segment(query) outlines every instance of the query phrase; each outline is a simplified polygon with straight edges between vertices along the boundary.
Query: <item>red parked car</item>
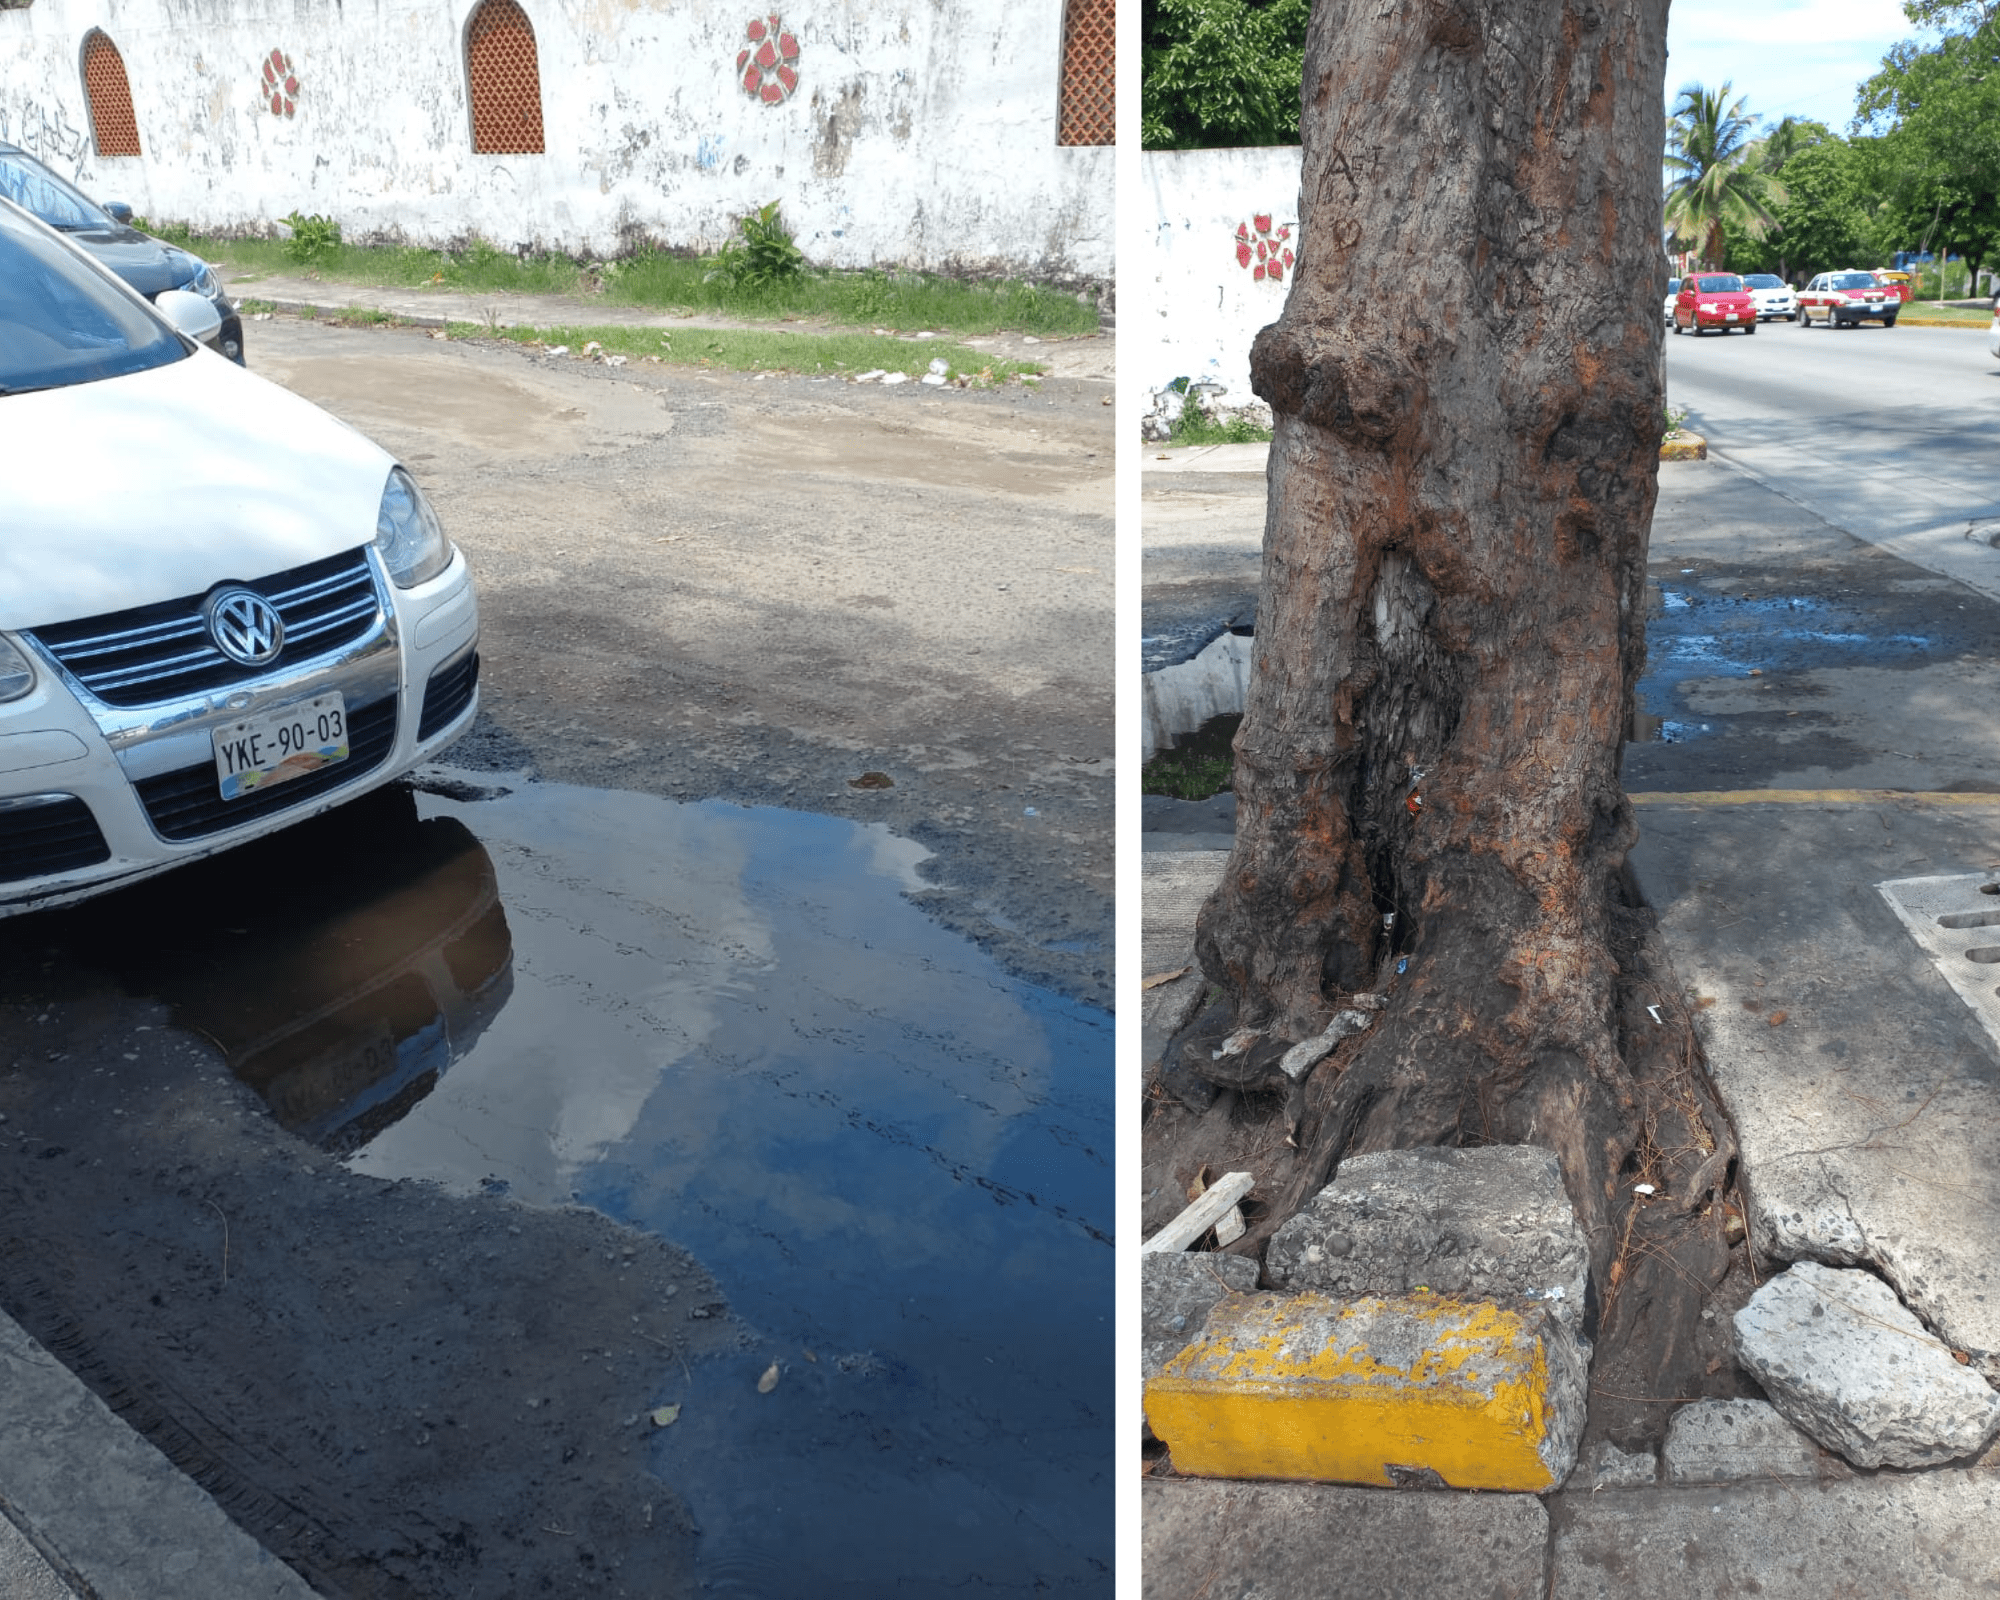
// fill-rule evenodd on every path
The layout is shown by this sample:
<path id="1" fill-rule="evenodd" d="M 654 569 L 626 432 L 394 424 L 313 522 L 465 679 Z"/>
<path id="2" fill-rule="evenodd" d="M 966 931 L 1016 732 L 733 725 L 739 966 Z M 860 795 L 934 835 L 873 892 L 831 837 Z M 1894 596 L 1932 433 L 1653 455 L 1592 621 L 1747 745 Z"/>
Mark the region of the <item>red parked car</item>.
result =
<path id="1" fill-rule="evenodd" d="M 1673 314 L 1673 329 L 1676 334 L 1737 327 L 1750 334 L 1756 331 L 1758 316 L 1752 293 L 1738 274 L 1710 273 L 1690 276 L 1682 279 Z"/>

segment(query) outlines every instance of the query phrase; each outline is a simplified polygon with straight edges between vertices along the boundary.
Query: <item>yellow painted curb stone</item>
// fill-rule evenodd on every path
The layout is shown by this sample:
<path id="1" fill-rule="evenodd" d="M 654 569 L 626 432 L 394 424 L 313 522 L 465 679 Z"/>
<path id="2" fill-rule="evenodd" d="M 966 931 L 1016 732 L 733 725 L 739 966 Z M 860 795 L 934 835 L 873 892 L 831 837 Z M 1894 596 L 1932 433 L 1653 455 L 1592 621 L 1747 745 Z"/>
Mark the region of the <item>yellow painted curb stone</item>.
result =
<path id="1" fill-rule="evenodd" d="M 1664 436 L 1660 449 L 1659 457 L 1662 461 L 1705 460 L 1707 456 L 1707 445 L 1704 437 L 1684 431 L 1678 431 Z"/>
<path id="2" fill-rule="evenodd" d="M 1211 1311 L 1203 1334 L 1165 1364 L 1145 1386 L 1146 1421 L 1170 1449 L 1176 1471 L 1194 1476 L 1316 1480 L 1387 1486 L 1439 1480 L 1451 1488 L 1543 1492 L 1557 1487 L 1573 1467 L 1587 1407 L 1587 1357 L 1573 1336 L 1537 1305 L 1512 1306 L 1427 1295 L 1341 1299 L 1316 1293 L 1287 1296 L 1259 1293 L 1227 1295 Z"/>

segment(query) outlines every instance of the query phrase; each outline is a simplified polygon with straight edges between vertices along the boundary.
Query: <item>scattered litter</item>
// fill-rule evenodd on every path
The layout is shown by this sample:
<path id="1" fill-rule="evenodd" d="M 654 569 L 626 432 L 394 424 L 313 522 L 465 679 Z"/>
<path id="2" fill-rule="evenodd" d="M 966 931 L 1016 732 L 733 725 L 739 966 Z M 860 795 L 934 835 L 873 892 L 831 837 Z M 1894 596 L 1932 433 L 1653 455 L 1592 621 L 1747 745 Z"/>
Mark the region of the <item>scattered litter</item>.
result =
<path id="1" fill-rule="evenodd" d="M 621 367 L 627 363 L 628 357 L 621 354 L 614 354 L 603 357 L 605 365 L 613 367 Z"/>
<path id="2" fill-rule="evenodd" d="M 900 384 L 908 381 L 908 375 L 899 371 L 885 373 L 880 381 L 883 386 Z"/>
<path id="3" fill-rule="evenodd" d="M 888 375 L 886 369 L 877 368 L 855 375 L 852 381 L 859 383 L 868 383 L 883 379 Z"/>
<path id="4" fill-rule="evenodd" d="M 1425 803 L 1421 794 L 1413 792 L 1406 799 L 1406 810 L 1413 816 L 1419 814 L 1423 809 Z"/>
<path id="5" fill-rule="evenodd" d="M 1657 1192 L 1655 1186 L 1649 1183 L 1641 1183 L 1633 1186 L 1634 1194 L 1649 1196 Z"/>
<path id="6" fill-rule="evenodd" d="M 681 1404 L 671 1404 L 654 1409 L 649 1416 L 655 1428 L 664 1428 L 672 1425 L 676 1422 L 681 1411 Z"/>
<path id="7" fill-rule="evenodd" d="M 1396 920 L 1396 913 L 1392 911 L 1383 914 L 1382 925 L 1385 933 L 1393 930 Z"/>
<path id="8" fill-rule="evenodd" d="M 768 1394 L 774 1390 L 780 1380 L 780 1365 L 774 1360 L 758 1380 L 757 1391 L 761 1394 Z"/>
<path id="9" fill-rule="evenodd" d="M 929 364 L 928 370 L 931 374 L 938 375 L 946 374 L 949 369 L 949 363 L 943 358 L 934 358 Z"/>
<path id="10" fill-rule="evenodd" d="M 1021 342 L 1024 344 L 1031 345 L 1038 344 L 1041 342 L 1038 337 L 1030 335 L 1023 335 Z"/>
<path id="11" fill-rule="evenodd" d="M 1648 1004 L 1646 1009 L 1654 1023 L 1658 1025 L 1663 1025 L 1663 1020 L 1660 1014 L 1660 1010 L 1658 1004 Z"/>
<path id="12" fill-rule="evenodd" d="M 582 354 L 587 356 L 597 353 L 601 353 L 603 348 L 600 342 L 593 340 L 588 342 L 583 346 Z"/>
<path id="13" fill-rule="evenodd" d="M 569 353 L 569 347 L 566 345 L 557 345 L 559 346 L 550 347 L 544 352 L 551 357 L 562 356 Z"/>
<path id="14" fill-rule="evenodd" d="M 1396 971 L 1399 976 L 1406 973 L 1408 965 L 1408 957 L 1402 957 L 1397 961 Z"/>
<path id="15" fill-rule="evenodd" d="M 1029 806 L 1024 809 L 1024 816 L 1032 817 L 1038 815 L 1037 807 Z"/>
<path id="16" fill-rule="evenodd" d="M 1212 1052 L 1211 1059 L 1219 1060 L 1225 1057 L 1244 1053 L 1261 1037 L 1262 1029 L 1242 1029 L 1225 1038 L 1219 1050 Z"/>
<path id="17" fill-rule="evenodd" d="M 936 338 L 937 334 L 932 331 L 919 331 L 913 336 L 919 340 L 927 340 Z"/>
<path id="18" fill-rule="evenodd" d="M 920 380 L 923 385 L 935 387 L 946 386 L 949 382 L 948 377 L 932 372 L 924 374 Z"/>

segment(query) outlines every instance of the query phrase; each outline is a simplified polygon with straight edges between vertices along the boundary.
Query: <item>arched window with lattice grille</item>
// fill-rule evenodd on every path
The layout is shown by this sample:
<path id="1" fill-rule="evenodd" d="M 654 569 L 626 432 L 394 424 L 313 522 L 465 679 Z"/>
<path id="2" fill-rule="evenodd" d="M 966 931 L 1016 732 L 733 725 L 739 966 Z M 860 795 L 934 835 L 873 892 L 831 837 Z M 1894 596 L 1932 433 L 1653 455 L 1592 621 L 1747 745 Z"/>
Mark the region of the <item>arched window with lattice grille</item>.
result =
<path id="1" fill-rule="evenodd" d="M 122 57 L 113 42 L 101 31 L 93 30 L 85 39 L 82 50 L 82 70 L 95 151 L 99 157 L 140 156 L 141 150 L 128 80 Z"/>
<path id="2" fill-rule="evenodd" d="M 1114 143 L 1114 38 L 1115 0 L 1066 0 L 1059 108 L 1058 145 L 1070 146 L 1110 145 Z"/>
<path id="3" fill-rule="evenodd" d="M 471 15 L 466 28 L 466 67 L 474 152 L 481 153 L 541 153 L 545 150 L 537 48 L 533 29 L 518 0 L 484 0 Z"/>

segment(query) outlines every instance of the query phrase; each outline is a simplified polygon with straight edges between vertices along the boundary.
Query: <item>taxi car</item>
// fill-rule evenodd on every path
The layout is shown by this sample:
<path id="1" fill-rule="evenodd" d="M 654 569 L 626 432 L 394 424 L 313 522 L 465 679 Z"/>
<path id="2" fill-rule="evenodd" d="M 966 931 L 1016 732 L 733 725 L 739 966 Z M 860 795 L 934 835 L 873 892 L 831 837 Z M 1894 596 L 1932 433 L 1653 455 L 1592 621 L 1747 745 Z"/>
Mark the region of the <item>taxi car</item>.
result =
<path id="1" fill-rule="evenodd" d="M 28 212 L 0 199 L 0 423 L 10 466 L 0 479 L 0 916 L 73 901 L 254 839 L 389 783 L 463 734 L 478 712 L 478 615 L 469 569 L 408 472 L 384 449 L 301 398 L 248 372 L 200 342 L 220 326 L 214 305 L 194 292 L 164 290 L 152 303 Z"/>
<path id="2" fill-rule="evenodd" d="M 1809 327 L 1816 319 L 1833 328 L 1851 327 L 1865 320 L 1878 320 L 1886 327 L 1893 327 L 1903 304 L 1901 296 L 1880 282 L 1873 271 L 1849 269 L 1818 274 L 1799 295 L 1799 323 Z"/>

